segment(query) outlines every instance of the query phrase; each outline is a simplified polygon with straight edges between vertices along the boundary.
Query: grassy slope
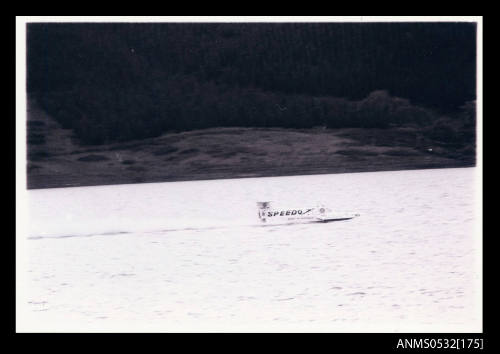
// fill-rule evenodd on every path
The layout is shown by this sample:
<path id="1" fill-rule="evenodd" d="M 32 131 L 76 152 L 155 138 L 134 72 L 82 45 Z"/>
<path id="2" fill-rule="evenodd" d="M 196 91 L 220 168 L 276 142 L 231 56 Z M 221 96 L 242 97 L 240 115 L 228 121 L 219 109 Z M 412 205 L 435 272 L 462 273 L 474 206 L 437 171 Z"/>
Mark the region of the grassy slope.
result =
<path id="1" fill-rule="evenodd" d="M 459 154 L 422 137 L 415 128 L 369 129 L 339 129 L 335 130 L 315 129 L 301 130 L 281 129 L 233 128 L 217 128 L 179 133 L 164 134 L 160 137 L 129 142 L 95 146 L 81 146 L 71 138 L 71 131 L 62 129 L 55 121 L 33 103 L 29 102 L 28 121 L 37 121 L 28 133 L 44 137 L 45 143 L 29 144 L 28 153 L 28 188 L 42 188 L 129 183 L 246 177 L 371 171 L 470 166 L 474 164 L 473 159 Z"/>

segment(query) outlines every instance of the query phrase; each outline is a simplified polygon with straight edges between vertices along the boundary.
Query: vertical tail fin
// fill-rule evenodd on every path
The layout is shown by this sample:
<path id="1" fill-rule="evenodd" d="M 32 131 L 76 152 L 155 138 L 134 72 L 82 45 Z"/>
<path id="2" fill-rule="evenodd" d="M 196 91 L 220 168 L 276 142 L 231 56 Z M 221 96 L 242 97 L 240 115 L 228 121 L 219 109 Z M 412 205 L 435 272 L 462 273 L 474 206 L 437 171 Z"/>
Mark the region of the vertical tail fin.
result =
<path id="1" fill-rule="evenodd" d="M 264 202 L 257 202 L 258 211 L 258 215 L 259 219 L 263 222 L 266 222 L 266 209 L 267 211 L 270 207 L 270 201 L 266 201 Z"/>

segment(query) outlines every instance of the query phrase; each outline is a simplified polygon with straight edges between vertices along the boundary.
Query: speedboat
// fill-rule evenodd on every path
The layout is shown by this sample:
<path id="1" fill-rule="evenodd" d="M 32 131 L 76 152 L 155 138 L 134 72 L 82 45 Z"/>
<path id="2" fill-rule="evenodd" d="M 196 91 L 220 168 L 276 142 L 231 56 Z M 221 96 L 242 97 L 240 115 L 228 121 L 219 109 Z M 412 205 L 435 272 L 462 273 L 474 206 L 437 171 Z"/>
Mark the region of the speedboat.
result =
<path id="1" fill-rule="evenodd" d="M 292 222 L 321 222 L 325 223 L 328 222 L 348 220 L 359 216 L 359 214 L 351 213 L 342 213 L 334 212 L 332 209 L 328 208 L 321 204 L 314 207 L 310 207 L 306 208 L 302 207 L 298 208 L 274 208 L 269 201 L 264 202 L 257 202 L 258 212 L 258 216 L 261 222 L 264 223 L 277 221 Z"/>

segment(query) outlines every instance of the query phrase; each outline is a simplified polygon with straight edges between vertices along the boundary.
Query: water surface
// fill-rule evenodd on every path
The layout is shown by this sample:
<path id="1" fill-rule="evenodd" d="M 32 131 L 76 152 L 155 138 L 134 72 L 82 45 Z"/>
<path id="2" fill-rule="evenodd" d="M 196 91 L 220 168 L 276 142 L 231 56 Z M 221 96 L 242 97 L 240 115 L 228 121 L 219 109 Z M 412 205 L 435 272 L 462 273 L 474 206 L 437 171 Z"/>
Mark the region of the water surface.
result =
<path id="1" fill-rule="evenodd" d="M 444 169 L 198 181 L 33 190 L 28 191 L 29 204 L 28 235 L 24 235 L 27 266 L 23 282 L 21 327 L 29 330 L 86 331 L 248 331 L 405 332 L 423 331 L 464 332 L 481 331 L 480 235 L 475 232 L 474 168 Z M 256 201 L 269 201 L 282 206 L 316 205 L 319 201 L 336 210 L 360 213 L 360 217 L 353 220 L 322 224 L 273 225 L 264 227 L 258 224 Z"/>

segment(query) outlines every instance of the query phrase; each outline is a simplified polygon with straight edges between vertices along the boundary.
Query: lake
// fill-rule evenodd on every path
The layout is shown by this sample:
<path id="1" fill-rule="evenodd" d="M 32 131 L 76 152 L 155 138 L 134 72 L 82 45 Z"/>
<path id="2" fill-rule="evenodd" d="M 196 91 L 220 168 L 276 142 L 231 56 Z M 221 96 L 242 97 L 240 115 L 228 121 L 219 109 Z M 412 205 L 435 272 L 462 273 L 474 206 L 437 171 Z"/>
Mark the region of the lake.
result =
<path id="1" fill-rule="evenodd" d="M 137 184 L 31 190 L 27 191 L 25 233 L 18 233 L 18 331 L 136 331 L 183 332 L 480 332 L 482 327 L 482 235 L 477 224 L 481 221 L 477 203 L 476 167 L 420 170 Z M 257 217 L 256 201 L 270 201 L 283 207 L 312 206 L 322 203 L 335 210 L 360 213 L 356 219 L 323 224 L 261 225 Z"/>

